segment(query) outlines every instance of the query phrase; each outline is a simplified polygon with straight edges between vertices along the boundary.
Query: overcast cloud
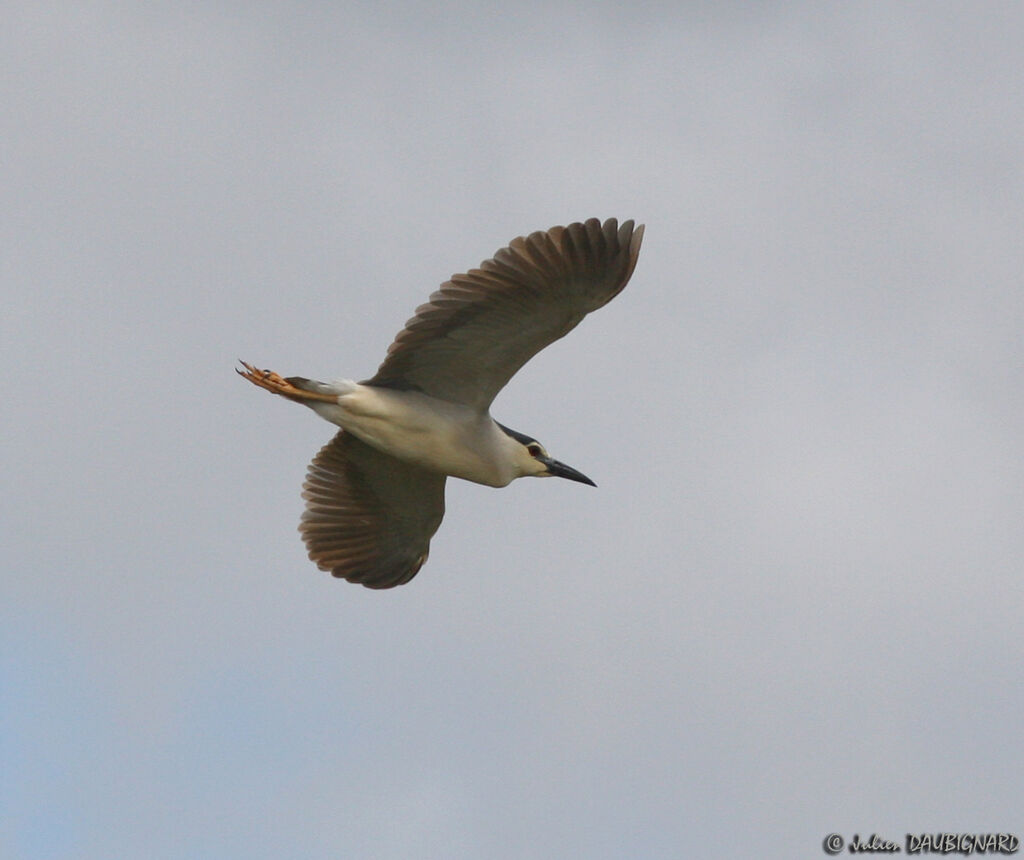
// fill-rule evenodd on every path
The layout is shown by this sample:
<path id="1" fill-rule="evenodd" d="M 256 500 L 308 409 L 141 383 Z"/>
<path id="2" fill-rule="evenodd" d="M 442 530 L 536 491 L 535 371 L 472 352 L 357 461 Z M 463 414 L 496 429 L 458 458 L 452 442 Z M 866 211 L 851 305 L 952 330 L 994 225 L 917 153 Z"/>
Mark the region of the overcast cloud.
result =
<path id="1" fill-rule="evenodd" d="M 1008 831 L 1024 837 L 1024 587 L 1024 388 L 1024 8 L 1010 3 L 615 4 L 12 3 L 0 29 L 0 247 L 2 411 L 0 853 L 9 858 L 540 858 L 817 857 L 826 834 Z M 231 372 L 236 357 L 292 375 L 369 377 L 404 319 L 445 278 L 475 265 L 518 234 L 590 217 L 634 218 L 648 227 L 636 275 L 616 300 L 529 364 L 498 399 L 493 413 L 599 483 L 523 480 L 501 491 L 451 480 L 447 515 L 424 570 L 405 588 L 374 593 L 316 571 L 296 534 L 304 466 L 333 430 L 313 414 L 251 388 Z"/>

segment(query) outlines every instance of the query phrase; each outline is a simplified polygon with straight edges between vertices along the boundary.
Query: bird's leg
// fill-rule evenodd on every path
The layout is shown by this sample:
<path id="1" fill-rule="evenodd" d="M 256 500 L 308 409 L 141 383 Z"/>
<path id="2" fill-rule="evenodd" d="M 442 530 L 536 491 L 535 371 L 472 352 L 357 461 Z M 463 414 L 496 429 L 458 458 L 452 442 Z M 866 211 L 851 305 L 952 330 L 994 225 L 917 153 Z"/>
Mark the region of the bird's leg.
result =
<path id="1" fill-rule="evenodd" d="M 246 362 L 240 361 L 245 370 L 235 369 L 238 374 L 259 387 L 297 402 L 313 400 L 337 403 L 337 395 L 332 395 L 303 388 L 302 384 L 310 381 L 297 377 L 284 378 L 275 372 L 268 370 L 261 370 Z"/>

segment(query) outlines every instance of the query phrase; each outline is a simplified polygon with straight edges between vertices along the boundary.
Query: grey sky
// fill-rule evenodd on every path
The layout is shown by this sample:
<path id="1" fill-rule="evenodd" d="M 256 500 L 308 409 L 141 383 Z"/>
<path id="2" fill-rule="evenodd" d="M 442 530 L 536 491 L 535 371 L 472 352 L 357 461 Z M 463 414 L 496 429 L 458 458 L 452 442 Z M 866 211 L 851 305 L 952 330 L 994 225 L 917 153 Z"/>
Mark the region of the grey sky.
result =
<path id="1" fill-rule="evenodd" d="M 1015 4 L 703 4 L 441 4 L 7 4 L 0 31 L 0 138 L 3 412 L 0 807 L 0 853 L 14 858 L 207 857 L 555 858 L 818 857 L 827 832 L 903 839 L 907 831 L 1023 831 L 1024 473 L 1024 288 L 1024 11 Z M 429 562 L 410 585 L 380 594 L 331 579 L 308 562 L 296 531 L 304 466 L 333 430 L 307 411 L 254 391 L 232 373 L 234 359 L 319 378 L 371 376 L 398 328 L 437 284 L 523 233 L 593 216 L 647 223 L 641 262 L 622 296 L 526 366 L 494 404 L 497 419 L 535 436 L 600 486 L 523 480 L 500 492 L 454 480 Z"/>

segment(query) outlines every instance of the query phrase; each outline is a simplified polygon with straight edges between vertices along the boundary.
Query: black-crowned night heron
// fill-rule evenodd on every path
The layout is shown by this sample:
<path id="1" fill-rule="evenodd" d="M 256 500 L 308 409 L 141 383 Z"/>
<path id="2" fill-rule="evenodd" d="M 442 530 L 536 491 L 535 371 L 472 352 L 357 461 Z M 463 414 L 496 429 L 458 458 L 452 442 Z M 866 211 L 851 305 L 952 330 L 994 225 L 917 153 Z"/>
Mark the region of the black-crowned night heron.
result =
<path id="1" fill-rule="evenodd" d="M 523 476 L 556 476 L 593 485 L 585 475 L 550 457 L 538 440 L 494 422 L 488 411 L 495 396 L 530 357 L 574 328 L 588 313 L 605 305 L 625 287 L 637 262 L 644 228 L 629 222 L 589 220 L 515 239 L 478 268 L 451 278 L 419 308 L 396 338 L 374 377 L 361 383 L 345 380 L 325 383 L 298 377 L 286 378 L 243 362 L 242 376 L 262 388 L 305 405 L 342 429 L 312 460 L 304 486 L 305 510 L 299 528 L 312 561 L 333 575 L 372 588 L 388 588 L 409 582 L 427 559 L 430 541 L 443 519 L 445 477 L 451 476 L 499 488 Z"/>

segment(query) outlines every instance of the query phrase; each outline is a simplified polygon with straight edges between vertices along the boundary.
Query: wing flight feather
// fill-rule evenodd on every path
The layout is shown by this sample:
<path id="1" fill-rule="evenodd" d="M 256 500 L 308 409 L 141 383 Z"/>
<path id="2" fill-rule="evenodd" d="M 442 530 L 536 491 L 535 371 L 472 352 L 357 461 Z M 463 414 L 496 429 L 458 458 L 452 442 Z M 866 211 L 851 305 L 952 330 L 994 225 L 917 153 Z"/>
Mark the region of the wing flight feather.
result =
<path id="1" fill-rule="evenodd" d="M 623 289 L 635 268 L 644 230 L 631 222 L 589 220 L 519 238 L 467 273 L 454 275 L 419 308 L 390 346 L 387 356 L 368 385 L 418 390 L 430 396 L 486 410 L 503 386 L 533 355 L 574 328 L 586 314 L 604 305 Z"/>
<path id="2" fill-rule="evenodd" d="M 309 466 L 303 494 L 307 504 L 299 528 L 312 561 L 335 576 L 376 589 L 390 588 L 410 581 L 427 559 L 430 540 L 443 520 L 445 476 L 405 463 L 372 447 L 342 430 L 319 452 Z"/>

